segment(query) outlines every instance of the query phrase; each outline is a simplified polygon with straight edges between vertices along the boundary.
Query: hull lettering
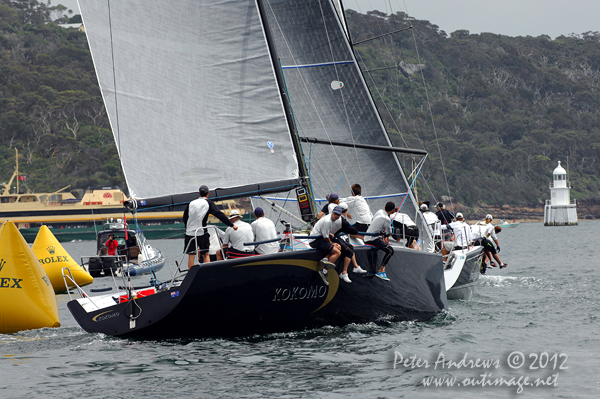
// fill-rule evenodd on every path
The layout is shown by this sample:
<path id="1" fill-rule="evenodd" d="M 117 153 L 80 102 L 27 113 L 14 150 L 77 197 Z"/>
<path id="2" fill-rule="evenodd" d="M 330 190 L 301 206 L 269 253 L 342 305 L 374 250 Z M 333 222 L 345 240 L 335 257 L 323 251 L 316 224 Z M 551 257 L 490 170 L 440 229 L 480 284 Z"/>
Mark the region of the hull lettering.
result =
<path id="1" fill-rule="evenodd" d="M 294 287 L 290 289 L 286 288 L 276 288 L 274 294 L 273 301 L 285 301 L 302 300 L 309 299 L 322 298 L 326 296 L 328 291 L 326 286 L 312 286 L 307 288 L 305 287 Z"/>

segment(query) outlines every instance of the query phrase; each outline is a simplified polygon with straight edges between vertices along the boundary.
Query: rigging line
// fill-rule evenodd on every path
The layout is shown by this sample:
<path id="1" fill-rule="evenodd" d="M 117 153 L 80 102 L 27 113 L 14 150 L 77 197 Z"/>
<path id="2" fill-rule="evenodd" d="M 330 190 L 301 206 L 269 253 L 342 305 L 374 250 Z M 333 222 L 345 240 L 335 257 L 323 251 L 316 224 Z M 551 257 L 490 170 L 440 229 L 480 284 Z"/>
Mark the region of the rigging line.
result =
<path id="1" fill-rule="evenodd" d="M 432 111 L 426 83 L 422 69 L 421 71 L 421 75 L 428 105 L 429 112 L 436 141 L 440 157 L 440 160 L 445 181 L 447 190 L 451 205 L 453 208 L 453 203 L 449 187 L 447 175 L 446 173 L 438 137 L 434 119 Z M 418 62 L 420 64 L 421 62 L 415 35 L 414 30 L 412 31 L 414 44 Z"/>
<path id="2" fill-rule="evenodd" d="M 410 194 L 410 193 L 412 190 L 413 186 L 416 181 L 419 174 L 424 164 L 424 160 L 427 158 L 427 154 L 423 159 L 421 163 L 421 166 L 418 171 L 409 188 L 405 197 L 404 197 L 402 202 L 399 208 L 398 207 L 398 211 L 401 209 L 407 197 L 408 198 Z"/>
<path id="3" fill-rule="evenodd" d="M 107 0 L 108 16 L 109 27 L 110 37 L 111 55 L 113 78 L 113 82 L 115 105 L 115 116 L 117 131 L 117 143 L 118 153 L 121 157 L 120 134 L 119 118 L 118 109 L 119 109 L 118 104 L 117 86 L 116 79 L 116 73 L 115 62 L 114 47 L 111 12 L 110 1 L 111 0 Z M 126 187 L 126 182 L 124 182 Z"/>
<path id="4" fill-rule="evenodd" d="M 307 86 L 306 79 L 299 69 L 299 75 L 300 79 L 308 96 L 316 115 L 317 116 L 325 134 L 329 137 L 329 133 L 321 116 L 312 95 L 308 89 L 308 84 Z M 266 1 L 272 14 L 275 20 L 275 22 L 291 58 L 294 64 L 297 63 L 290 46 L 278 20 L 269 0 Z M 344 168 L 338 155 L 334 150 L 335 157 L 343 172 Z"/>

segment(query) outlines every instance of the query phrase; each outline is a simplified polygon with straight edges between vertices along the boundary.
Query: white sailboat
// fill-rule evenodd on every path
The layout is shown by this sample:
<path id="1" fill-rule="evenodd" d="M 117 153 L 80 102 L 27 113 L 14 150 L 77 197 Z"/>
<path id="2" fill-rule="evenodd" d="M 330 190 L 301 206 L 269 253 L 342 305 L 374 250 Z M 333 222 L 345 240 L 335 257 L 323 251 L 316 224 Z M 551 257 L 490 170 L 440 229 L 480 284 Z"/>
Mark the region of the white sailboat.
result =
<path id="1" fill-rule="evenodd" d="M 424 151 L 393 148 L 367 88 L 339 18 L 330 0 L 247 0 L 216 2 L 206 0 L 170 2 L 155 0 L 79 0 L 96 70 L 130 192 L 135 199 L 128 205 L 138 211 L 158 207 L 179 207 L 196 198 L 199 185 L 208 184 L 213 200 L 278 193 L 282 197 L 297 197 L 295 202 L 284 205 L 306 222 L 314 218 L 315 200 L 344 186 L 360 182 L 373 210 L 394 199 L 409 214 L 417 208 L 396 154 L 400 151 L 425 155 Z M 386 271 L 391 281 L 356 277 L 350 285 L 339 281 L 338 273 L 329 273 L 325 285 L 318 274 L 320 254 L 315 250 L 290 251 L 194 266 L 182 277 L 150 288 L 140 298 L 131 292 L 76 299 L 67 305 L 84 330 L 120 336 L 200 336 L 249 334 L 381 320 L 426 320 L 448 307 L 441 255 L 397 247 Z M 356 258 L 364 264 L 372 247 L 355 247 Z"/>

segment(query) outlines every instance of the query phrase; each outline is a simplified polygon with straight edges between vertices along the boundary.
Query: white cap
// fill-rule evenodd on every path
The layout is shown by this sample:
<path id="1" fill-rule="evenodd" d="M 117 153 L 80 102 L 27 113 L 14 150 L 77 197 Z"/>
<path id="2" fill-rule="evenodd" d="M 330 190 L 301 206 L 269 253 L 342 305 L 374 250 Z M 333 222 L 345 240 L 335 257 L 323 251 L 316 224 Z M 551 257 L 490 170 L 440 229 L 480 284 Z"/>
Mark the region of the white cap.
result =
<path id="1" fill-rule="evenodd" d="M 463 219 L 463 214 L 460 212 L 459 211 L 456 215 L 456 219 Z"/>
<path id="2" fill-rule="evenodd" d="M 236 209 L 233 210 L 232 209 L 229 215 L 229 219 L 231 219 L 237 217 L 241 217 L 241 216 L 238 210 Z"/>
<path id="3" fill-rule="evenodd" d="M 494 220 L 493 219 L 493 218 L 491 214 L 487 214 L 485 218 L 486 219 Z"/>
<path id="4" fill-rule="evenodd" d="M 428 204 L 424 204 L 424 203 L 420 205 L 420 209 L 423 210 L 427 210 L 429 209 L 427 205 Z"/>
<path id="5" fill-rule="evenodd" d="M 348 208 L 348 207 L 347 203 L 343 202 L 340 202 L 339 205 L 342 209 L 342 211 L 346 211 Z"/>

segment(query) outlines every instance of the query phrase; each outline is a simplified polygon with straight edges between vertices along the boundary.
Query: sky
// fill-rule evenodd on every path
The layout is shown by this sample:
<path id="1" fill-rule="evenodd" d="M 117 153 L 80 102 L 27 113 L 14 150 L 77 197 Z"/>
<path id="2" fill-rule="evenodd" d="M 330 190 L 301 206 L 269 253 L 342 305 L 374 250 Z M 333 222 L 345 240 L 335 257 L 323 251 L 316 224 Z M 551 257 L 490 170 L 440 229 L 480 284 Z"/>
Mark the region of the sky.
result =
<path id="1" fill-rule="evenodd" d="M 545 34 L 553 38 L 572 33 L 583 33 L 589 31 L 600 31 L 600 0 L 343 0 L 344 7 L 363 13 L 375 9 L 386 13 L 402 11 L 419 20 L 428 20 L 449 34 L 457 30 L 465 29 L 473 33 L 489 32 L 511 36 L 537 36 Z M 73 10 L 75 15 L 79 13 L 76 0 L 51 0 L 53 4 L 62 4 Z"/>

